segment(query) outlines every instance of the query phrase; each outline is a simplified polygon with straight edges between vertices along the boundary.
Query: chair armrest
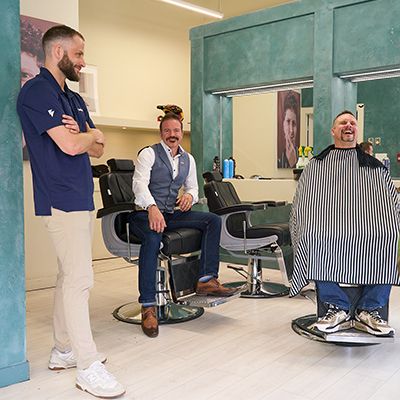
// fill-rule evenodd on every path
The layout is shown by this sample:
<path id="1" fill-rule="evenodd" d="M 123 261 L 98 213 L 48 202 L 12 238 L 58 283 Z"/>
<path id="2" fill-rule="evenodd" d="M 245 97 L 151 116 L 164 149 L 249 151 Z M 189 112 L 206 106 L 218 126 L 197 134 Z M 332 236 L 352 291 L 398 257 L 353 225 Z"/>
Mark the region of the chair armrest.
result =
<path id="1" fill-rule="evenodd" d="M 287 201 L 279 201 L 267 200 L 263 200 L 265 201 L 260 201 L 252 202 L 252 204 L 259 205 L 257 204 L 262 204 L 266 206 L 265 208 L 270 207 L 278 207 L 285 206 L 287 205 Z"/>
<path id="2" fill-rule="evenodd" d="M 107 215 L 114 213 L 118 213 L 126 211 L 131 211 L 129 212 L 135 211 L 135 205 L 132 203 L 121 203 L 116 205 L 105 208 L 99 209 L 97 213 L 97 218 L 101 218 Z"/>
<path id="3" fill-rule="evenodd" d="M 236 204 L 231 206 L 225 207 L 220 208 L 216 210 L 213 210 L 213 213 L 220 215 L 224 215 L 233 213 L 242 212 L 254 211 L 255 210 L 260 209 L 259 207 L 254 205 L 250 203 L 243 203 L 239 204 Z"/>

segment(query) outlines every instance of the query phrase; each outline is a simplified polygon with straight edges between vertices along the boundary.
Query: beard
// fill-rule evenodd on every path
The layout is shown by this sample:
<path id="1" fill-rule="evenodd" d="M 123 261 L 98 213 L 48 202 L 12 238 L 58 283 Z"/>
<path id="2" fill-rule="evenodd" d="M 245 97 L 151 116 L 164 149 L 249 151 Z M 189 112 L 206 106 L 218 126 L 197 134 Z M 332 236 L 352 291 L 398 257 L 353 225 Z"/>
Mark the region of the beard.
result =
<path id="1" fill-rule="evenodd" d="M 59 69 L 63 72 L 67 79 L 71 81 L 77 82 L 81 79 L 80 78 L 79 74 L 75 71 L 74 66 L 74 65 L 68 56 L 66 52 L 65 51 L 62 59 L 61 59 L 57 65 Z"/>

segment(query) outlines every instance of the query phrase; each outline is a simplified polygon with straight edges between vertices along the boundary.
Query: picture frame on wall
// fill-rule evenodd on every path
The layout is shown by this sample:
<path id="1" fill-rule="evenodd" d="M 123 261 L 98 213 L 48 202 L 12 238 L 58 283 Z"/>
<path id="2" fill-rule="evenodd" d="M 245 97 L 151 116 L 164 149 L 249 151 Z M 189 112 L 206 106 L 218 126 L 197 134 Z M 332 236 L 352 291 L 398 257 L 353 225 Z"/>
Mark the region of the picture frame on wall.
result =
<path id="1" fill-rule="evenodd" d="M 80 72 L 79 89 L 79 93 L 84 100 L 91 116 L 99 116 L 100 114 L 99 102 L 98 93 L 98 78 L 97 67 L 93 65 L 86 65 Z"/>
<path id="2" fill-rule="evenodd" d="M 292 90 L 288 90 L 286 91 L 279 91 L 277 98 L 277 119 L 278 123 L 277 130 L 277 168 L 295 168 L 298 157 L 298 148 L 300 144 L 300 111 L 301 97 L 299 92 Z"/>

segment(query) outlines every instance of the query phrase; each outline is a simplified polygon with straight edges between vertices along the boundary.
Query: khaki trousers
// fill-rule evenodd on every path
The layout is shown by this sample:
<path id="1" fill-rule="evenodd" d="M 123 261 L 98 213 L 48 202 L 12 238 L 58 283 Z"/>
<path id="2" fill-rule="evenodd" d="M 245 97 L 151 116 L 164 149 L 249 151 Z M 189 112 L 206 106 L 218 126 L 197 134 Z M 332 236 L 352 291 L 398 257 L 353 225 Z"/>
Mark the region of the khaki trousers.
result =
<path id="1" fill-rule="evenodd" d="M 82 211 L 66 212 L 52 208 L 52 215 L 42 217 L 56 250 L 58 266 L 58 272 L 54 300 L 53 322 L 55 347 L 62 352 L 72 350 L 77 360 L 77 368 L 82 369 L 87 368 L 93 362 L 97 360 L 97 351 L 91 331 L 89 311 L 89 291 L 93 284 L 92 251 L 92 241 L 94 216 L 92 211 Z"/>

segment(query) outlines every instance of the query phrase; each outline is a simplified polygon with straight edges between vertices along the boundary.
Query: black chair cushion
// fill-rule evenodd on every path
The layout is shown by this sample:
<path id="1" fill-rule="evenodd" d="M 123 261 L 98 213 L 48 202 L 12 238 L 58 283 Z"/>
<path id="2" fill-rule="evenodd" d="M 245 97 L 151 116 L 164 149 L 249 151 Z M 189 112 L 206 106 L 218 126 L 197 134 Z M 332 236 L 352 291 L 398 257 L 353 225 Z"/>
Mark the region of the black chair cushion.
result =
<path id="1" fill-rule="evenodd" d="M 290 245 L 291 243 L 290 233 L 288 224 L 284 223 L 277 223 L 273 224 L 262 224 L 247 228 L 246 233 L 246 237 L 250 239 L 261 238 L 269 236 L 274 235 L 278 236 L 278 245 Z M 230 231 L 231 235 L 238 238 L 244 238 L 243 229 L 238 229 L 234 231 Z"/>
<path id="2" fill-rule="evenodd" d="M 182 228 L 175 231 L 170 231 L 164 232 L 162 241 L 164 246 L 161 250 L 163 254 L 168 255 L 191 253 L 192 252 L 199 251 L 201 248 L 202 232 L 196 229 Z"/>
<path id="3" fill-rule="evenodd" d="M 162 253 L 168 256 L 176 254 L 182 254 L 195 252 L 200 250 L 202 237 L 201 231 L 196 229 L 182 228 L 181 229 L 164 232 L 162 241 L 163 243 Z M 130 213 L 120 213 L 115 220 L 115 231 L 117 235 L 122 241 L 127 242 L 127 234 L 126 225 Z M 129 241 L 133 244 L 140 244 L 141 240 L 130 231 Z"/>

